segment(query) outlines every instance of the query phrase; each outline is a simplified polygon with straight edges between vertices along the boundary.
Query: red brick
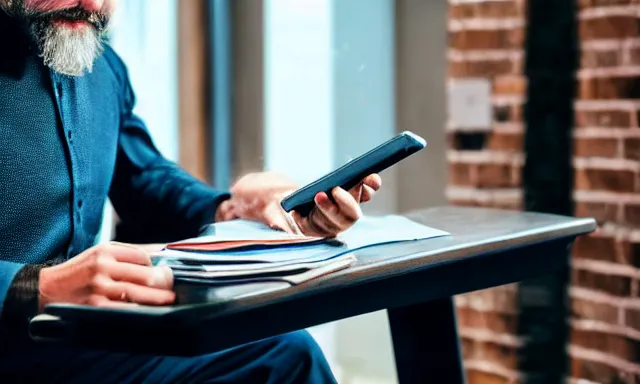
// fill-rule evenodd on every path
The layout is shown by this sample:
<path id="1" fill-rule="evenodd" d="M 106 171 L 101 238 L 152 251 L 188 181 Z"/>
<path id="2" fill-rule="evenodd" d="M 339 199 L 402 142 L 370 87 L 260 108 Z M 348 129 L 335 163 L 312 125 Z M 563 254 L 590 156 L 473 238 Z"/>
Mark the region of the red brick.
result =
<path id="1" fill-rule="evenodd" d="M 632 171 L 622 170 L 590 169 L 577 169 L 575 173 L 575 188 L 578 190 L 593 190 L 617 192 L 635 192 L 635 175 Z"/>
<path id="2" fill-rule="evenodd" d="M 517 122 L 523 122 L 523 118 L 524 114 L 522 105 L 517 105 L 512 107 L 512 121 Z"/>
<path id="3" fill-rule="evenodd" d="M 478 164 L 478 177 L 477 188 L 508 188 L 517 186 L 516 181 L 513 176 L 513 167 L 508 164 Z"/>
<path id="4" fill-rule="evenodd" d="M 601 383 L 630 383 L 627 381 L 623 381 L 625 377 L 625 374 L 620 372 L 615 368 L 598 362 L 580 360 L 573 358 L 571 360 L 571 373 L 573 377 L 584 379 Z"/>
<path id="5" fill-rule="evenodd" d="M 624 218 L 623 223 L 635 226 L 640 226 L 640 205 L 634 204 L 627 204 L 623 206 L 623 214 Z"/>
<path id="6" fill-rule="evenodd" d="M 513 73 L 516 74 L 520 74 L 524 72 L 524 61 L 523 56 L 519 56 L 521 57 L 514 58 L 513 63 Z"/>
<path id="7" fill-rule="evenodd" d="M 490 362 L 503 367 L 514 370 L 517 369 L 518 364 L 517 357 L 518 350 L 516 347 L 503 345 L 493 342 L 481 340 L 477 340 L 465 336 L 461 338 L 463 347 L 463 357 L 466 359 L 475 359 Z"/>
<path id="8" fill-rule="evenodd" d="M 485 2 L 473 3 L 452 4 L 449 8 L 449 18 L 452 19 L 477 18 L 495 18 L 514 17 L 522 15 L 517 5 L 517 1 L 500 1 L 496 2 L 490 1 Z"/>
<path id="9" fill-rule="evenodd" d="M 512 133 L 492 132 L 489 138 L 487 147 L 492 150 L 508 152 L 521 152 L 523 148 L 523 133 Z"/>
<path id="10" fill-rule="evenodd" d="M 466 360 L 470 359 L 474 356 L 475 352 L 475 340 L 464 337 L 460 337 L 460 341 L 463 359 Z"/>
<path id="11" fill-rule="evenodd" d="M 617 204 L 589 202 L 575 202 L 575 215 L 579 217 L 592 217 L 600 224 L 607 222 L 614 222 L 618 220 L 618 213 L 619 209 Z"/>
<path id="12" fill-rule="evenodd" d="M 517 384 L 509 379 L 495 373 L 487 373 L 487 372 L 470 369 L 466 371 L 467 378 L 468 384 Z"/>
<path id="13" fill-rule="evenodd" d="M 514 61 L 507 59 L 501 60 L 493 60 L 471 61 L 449 62 L 448 76 L 452 78 L 481 77 L 493 77 L 515 73 L 514 68 Z"/>
<path id="14" fill-rule="evenodd" d="M 518 348 L 512 346 L 508 346 L 490 342 L 483 342 L 478 346 L 479 352 L 479 356 L 482 360 L 492 362 L 498 364 L 503 367 L 514 370 L 518 369 Z"/>
<path id="15" fill-rule="evenodd" d="M 622 242 L 619 247 L 621 253 L 620 258 L 622 263 L 633 266 L 640 269 L 640 244 L 638 243 L 626 242 Z"/>
<path id="16" fill-rule="evenodd" d="M 637 0 L 581 0 L 582 5 L 586 7 L 596 7 L 605 6 L 622 5 L 626 5 L 634 3 Z"/>
<path id="17" fill-rule="evenodd" d="M 522 122 L 523 120 L 522 106 L 518 105 L 500 105 L 494 107 L 493 113 L 493 117 L 494 121 L 501 123 L 502 122 Z"/>
<path id="18" fill-rule="evenodd" d="M 572 272 L 572 282 L 574 285 L 608 293 L 616 296 L 627 297 L 630 295 L 632 282 L 630 278 L 621 276 L 608 275 L 580 269 L 578 270 L 574 269 Z"/>
<path id="19" fill-rule="evenodd" d="M 579 0 L 578 2 L 578 6 L 581 10 L 582 9 L 590 7 L 593 0 Z"/>
<path id="20" fill-rule="evenodd" d="M 472 292 L 464 295 L 469 301 L 481 303 L 483 307 L 493 312 L 509 314 L 517 314 L 517 290 L 518 288 L 516 284 L 511 284 Z"/>
<path id="21" fill-rule="evenodd" d="M 574 155 L 582 157 L 600 157 L 615 158 L 618 154 L 618 139 L 602 138 L 576 138 L 574 141 Z"/>
<path id="22" fill-rule="evenodd" d="M 632 116 L 630 112 L 626 111 L 617 111 L 613 110 L 609 111 L 583 111 L 577 110 L 575 114 L 576 126 L 581 127 L 628 127 L 632 126 Z"/>
<path id="23" fill-rule="evenodd" d="M 614 77 L 604 77 L 584 78 L 579 81 L 579 94 L 581 99 L 589 100 L 596 99 L 633 99 L 640 98 L 640 79 L 635 76 L 618 76 Z"/>
<path id="24" fill-rule="evenodd" d="M 509 46 L 515 48 L 523 47 L 525 41 L 526 35 L 526 29 L 523 27 L 519 27 L 521 28 L 516 28 L 509 30 L 508 34 L 508 38 Z"/>
<path id="25" fill-rule="evenodd" d="M 621 261 L 625 264 L 633 266 L 640 269 L 640 243 L 628 242 L 624 242 L 621 247 Z M 640 290 L 639 293 L 640 296 Z"/>
<path id="26" fill-rule="evenodd" d="M 511 120 L 513 116 L 512 107 L 507 105 L 502 105 L 498 106 L 494 106 L 493 111 L 493 120 L 497 122 L 507 122 Z"/>
<path id="27" fill-rule="evenodd" d="M 595 320 L 611 324 L 618 324 L 618 315 L 619 311 L 617 307 L 607 303 L 603 303 L 579 298 L 571 297 L 571 313 L 573 317 L 580 319 L 588 319 Z"/>
<path id="28" fill-rule="evenodd" d="M 637 37 L 639 33 L 636 16 L 633 14 L 628 15 L 616 15 L 605 17 L 601 17 L 590 19 L 584 19 L 579 21 L 579 34 L 581 40 L 598 39 L 614 39 L 630 37 Z"/>
<path id="29" fill-rule="evenodd" d="M 633 47 L 629 49 L 629 53 L 628 58 L 629 56 L 629 62 L 625 65 L 640 66 L 640 48 L 638 47 Z"/>
<path id="30" fill-rule="evenodd" d="M 640 344 L 635 340 L 619 335 L 601 332 L 580 330 L 574 328 L 571 331 L 571 344 L 580 346 L 589 349 L 604 351 L 619 358 L 629 361 L 637 361 L 640 357 L 638 354 L 638 348 Z"/>
<path id="31" fill-rule="evenodd" d="M 449 47 L 454 49 L 463 50 L 507 49 L 520 48 L 523 46 L 524 38 L 524 28 L 517 28 L 513 29 L 484 29 L 480 30 L 468 29 L 457 31 L 449 32 Z"/>
<path id="32" fill-rule="evenodd" d="M 499 209 L 510 210 L 514 210 L 519 211 L 523 209 L 523 206 L 521 201 L 514 201 L 516 202 L 508 201 L 498 201 L 493 204 L 488 205 L 487 207 Z"/>
<path id="33" fill-rule="evenodd" d="M 509 94 L 524 95 L 526 92 L 527 86 L 527 82 L 525 77 L 521 76 L 502 76 L 494 78 L 493 87 L 493 93 L 497 95 Z M 513 72 L 517 73 L 520 71 L 515 71 Z"/>
<path id="34" fill-rule="evenodd" d="M 459 186 L 472 186 L 471 172 L 472 165 L 467 164 L 463 163 L 451 163 L 448 165 L 449 171 L 449 184 Z"/>
<path id="35" fill-rule="evenodd" d="M 480 311 L 466 307 L 458 307 L 457 311 L 459 326 L 465 328 L 478 328 L 487 329 L 497 333 L 504 333 L 515 334 L 517 331 L 517 313 L 502 313 L 490 311 Z"/>
<path id="36" fill-rule="evenodd" d="M 522 201 L 507 201 L 483 202 L 479 202 L 472 200 L 449 199 L 449 205 L 459 206 L 480 207 L 502 209 L 507 210 L 522 211 Z"/>
<path id="37" fill-rule="evenodd" d="M 640 161 L 640 138 L 628 138 L 623 141 L 624 153 L 624 157 L 628 159 L 636 160 Z"/>
<path id="38" fill-rule="evenodd" d="M 639 331 L 640 331 L 640 309 L 628 308 L 626 310 L 626 316 L 625 320 L 626 322 L 625 324 L 629 327 L 633 328 Z"/>
<path id="39" fill-rule="evenodd" d="M 616 251 L 616 241 L 613 237 L 595 236 L 581 236 L 575 240 L 573 248 L 573 254 L 575 258 L 582 259 L 600 260 L 603 261 L 616 262 L 617 258 Z"/>
<path id="40" fill-rule="evenodd" d="M 622 65 L 622 56 L 620 50 L 616 50 L 596 51 L 591 50 L 587 51 L 583 51 L 581 54 L 581 68 L 591 68 L 614 67 Z"/>

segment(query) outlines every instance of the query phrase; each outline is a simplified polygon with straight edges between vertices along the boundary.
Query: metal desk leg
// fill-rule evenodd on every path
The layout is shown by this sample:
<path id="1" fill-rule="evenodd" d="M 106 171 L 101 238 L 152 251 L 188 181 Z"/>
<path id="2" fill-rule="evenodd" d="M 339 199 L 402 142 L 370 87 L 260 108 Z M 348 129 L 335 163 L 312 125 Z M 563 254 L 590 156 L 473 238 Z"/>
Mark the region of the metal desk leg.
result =
<path id="1" fill-rule="evenodd" d="M 454 303 L 452 298 L 439 300 L 400 308 L 388 309 L 388 314 L 393 343 L 398 378 L 400 384 L 422 383 L 434 383 L 465 384 L 465 377 L 457 328 Z"/>

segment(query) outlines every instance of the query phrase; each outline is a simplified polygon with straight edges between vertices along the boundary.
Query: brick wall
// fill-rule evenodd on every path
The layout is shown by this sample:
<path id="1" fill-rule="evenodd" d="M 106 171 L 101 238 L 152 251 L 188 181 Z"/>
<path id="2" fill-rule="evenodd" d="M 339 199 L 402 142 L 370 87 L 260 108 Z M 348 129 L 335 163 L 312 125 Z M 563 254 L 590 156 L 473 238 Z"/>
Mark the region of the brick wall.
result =
<path id="1" fill-rule="evenodd" d="M 594 216 L 601 225 L 596 235 L 579 239 L 574 248 L 571 296 L 572 301 L 571 340 L 572 376 L 605 383 L 622 382 L 629 383 L 640 382 L 640 300 L 637 295 L 640 278 L 640 178 L 640 130 L 637 125 L 640 103 L 640 6 L 636 0 L 581 0 L 579 14 L 579 34 L 581 42 L 581 60 L 578 75 L 578 98 L 575 103 L 576 115 L 576 126 L 574 130 L 574 154 L 576 215 Z"/>
<path id="2" fill-rule="evenodd" d="M 483 2 L 449 0 L 449 27 L 448 77 L 456 81 L 481 78 L 490 81 L 493 123 L 487 126 L 457 127 L 451 121 L 447 127 L 449 176 L 447 195 L 451 204 L 520 209 L 522 197 L 521 180 L 523 133 L 522 108 L 527 83 L 523 77 L 524 2 L 517 0 L 487 1 Z M 517 319 L 516 284 L 457 296 L 458 316 L 466 369 L 470 383 L 505 383 L 518 380 L 517 353 L 522 341 L 516 335 Z"/>
<path id="3" fill-rule="evenodd" d="M 574 135 L 575 202 L 577 215 L 596 217 L 601 226 L 594 235 L 580 239 L 574 247 L 572 263 L 571 312 L 571 343 L 568 348 L 571 359 L 571 382 L 581 379 L 602 383 L 640 383 L 640 192 L 640 27 L 640 3 L 636 0 L 579 0 L 579 34 L 581 42 L 581 55 Z M 522 105 L 527 83 L 522 74 L 525 9 L 524 0 L 498 0 L 488 1 L 450 0 L 448 65 L 450 79 L 481 78 L 489 80 L 492 86 L 493 124 L 469 129 L 448 125 L 449 201 L 453 204 L 520 209 L 522 196 L 520 174 L 522 163 Z M 460 296 L 457 302 L 464 357 L 470 383 L 503 383 L 520 381 L 523 376 L 518 370 L 517 352 L 523 341 L 516 334 L 518 311 L 516 300 L 517 284 Z"/>

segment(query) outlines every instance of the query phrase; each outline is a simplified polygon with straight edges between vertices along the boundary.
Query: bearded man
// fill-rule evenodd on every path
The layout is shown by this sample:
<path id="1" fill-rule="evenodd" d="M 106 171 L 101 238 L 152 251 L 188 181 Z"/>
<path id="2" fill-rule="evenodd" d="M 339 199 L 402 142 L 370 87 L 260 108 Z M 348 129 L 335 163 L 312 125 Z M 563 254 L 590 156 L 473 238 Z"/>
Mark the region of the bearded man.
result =
<path id="1" fill-rule="evenodd" d="M 35 343 L 28 337 L 27 324 L 48 303 L 61 302 L 101 306 L 171 305 L 175 299 L 171 270 L 153 267 L 145 248 L 121 242 L 95 245 L 105 201 L 109 197 L 122 222 L 122 242 L 162 243 L 194 236 L 207 223 L 238 218 L 257 220 L 277 228 L 318 236 L 332 236 L 352 226 L 361 215 L 359 203 L 369 200 L 382 183 L 377 175 L 371 175 L 349 192 L 336 187 L 332 192 L 333 200 L 323 193 L 316 195 L 314 211 L 306 217 L 285 213 L 278 204 L 284 196 L 298 187 L 283 177 L 272 173 L 249 174 L 236 182 L 230 191 L 218 191 L 198 181 L 175 164 L 163 158 L 154 145 L 142 120 L 133 113 L 135 99 L 124 63 L 102 38 L 116 4 L 114 0 L 0 0 L 0 382 L 151 383 L 167 382 L 300 383 L 335 382 L 325 358 L 308 333 L 301 331 L 190 359 L 88 350 Z"/>

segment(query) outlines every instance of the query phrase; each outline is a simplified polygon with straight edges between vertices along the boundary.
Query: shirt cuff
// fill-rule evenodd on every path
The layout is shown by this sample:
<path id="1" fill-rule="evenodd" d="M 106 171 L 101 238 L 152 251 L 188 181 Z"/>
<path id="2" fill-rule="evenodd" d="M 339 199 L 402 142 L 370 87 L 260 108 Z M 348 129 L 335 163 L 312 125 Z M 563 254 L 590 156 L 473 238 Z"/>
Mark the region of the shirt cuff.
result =
<path id="1" fill-rule="evenodd" d="M 39 281 L 40 271 L 44 268 L 58 263 L 55 260 L 44 264 L 26 265 L 17 273 L 12 282 L 7 293 L 5 300 L 3 312 L 3 321 L 11 328 L 21 333 L 27 332 L 30 320 L 39 313 Z"/>

